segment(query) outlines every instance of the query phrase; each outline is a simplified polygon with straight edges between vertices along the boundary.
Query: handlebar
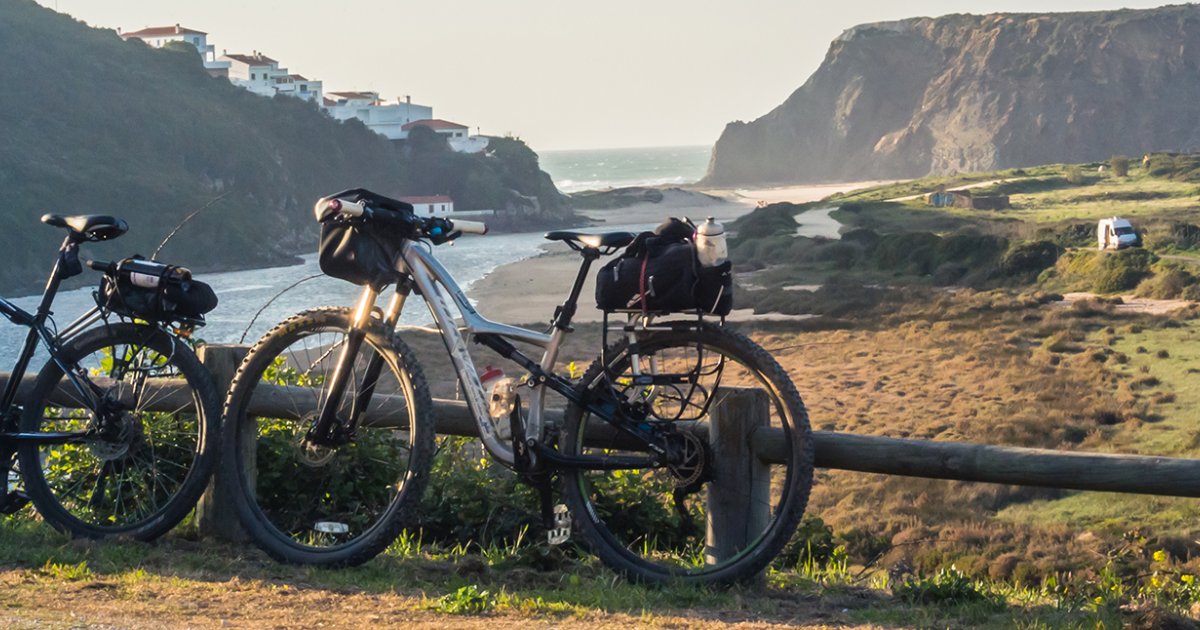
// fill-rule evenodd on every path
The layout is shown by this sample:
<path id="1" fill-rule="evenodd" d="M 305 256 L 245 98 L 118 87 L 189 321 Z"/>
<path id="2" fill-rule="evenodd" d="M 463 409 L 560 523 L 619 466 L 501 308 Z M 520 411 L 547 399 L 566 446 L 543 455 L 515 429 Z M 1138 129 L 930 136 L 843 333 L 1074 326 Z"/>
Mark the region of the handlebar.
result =
<path id="1" fill-rule="evenodd" d="M 483 222 L 451 219 L 443 217 L 417 217 L 384 208 L 373 207 L 362 201 L 357 202 L 334 197 L 319 199 L 314 208 L 314 213 L 318 221 L 322 223 L 337 216 L 356 218 L 364 218 L 369 221 L 394 224 L 401 223 L 415 228 L 420 236 L 427 237 L 437 244 L 451 240 L 462 234 L 471 234 L 484 235 L 488 233 L 487 225 Z"/>
<path id="2" fill-rule="evenodd" d="M 84 263 L 91 269 L 102 273 L 111 274 L 117 272 L 117 263 L 93 260 L 88 260 Z"/>

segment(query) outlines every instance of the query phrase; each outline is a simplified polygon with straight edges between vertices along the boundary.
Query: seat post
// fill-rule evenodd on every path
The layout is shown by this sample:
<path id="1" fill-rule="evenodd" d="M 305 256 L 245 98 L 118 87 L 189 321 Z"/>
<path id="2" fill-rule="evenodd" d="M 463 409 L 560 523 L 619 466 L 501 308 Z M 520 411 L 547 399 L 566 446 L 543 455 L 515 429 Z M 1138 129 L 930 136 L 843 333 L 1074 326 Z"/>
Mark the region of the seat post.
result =
<path id="1" fill-rule="evenodd" d="M 564 303 L 556 308 L 554 319 L 552 323 L 554 327 L 567 332 L 571 331 L 570 323 L 577 309 L 577 302 L 585 282 L 592 263 L 600 257 L 599 249 L 589 247 L 585 247 L 580 250 L 583 260 L 569 295 Z"/>

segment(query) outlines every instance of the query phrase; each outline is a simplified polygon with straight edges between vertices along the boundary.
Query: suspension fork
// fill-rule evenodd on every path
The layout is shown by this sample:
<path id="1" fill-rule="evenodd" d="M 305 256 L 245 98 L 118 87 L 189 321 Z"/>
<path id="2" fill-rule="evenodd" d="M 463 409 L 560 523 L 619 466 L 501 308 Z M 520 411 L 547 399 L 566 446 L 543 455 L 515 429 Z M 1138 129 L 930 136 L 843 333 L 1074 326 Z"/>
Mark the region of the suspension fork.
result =
<path id="1" fill-rule="evenodd" d="M 347 383 L 353 372 L 353 366 L 370 325 L 372 311 L 379 292 L 373 287 L 368 285 L 363 291 L 351 317 L 350 327 L 331 380 L 329 392 L 321 407 L 317 421 L 307 434 L 306 439 L 313 443 L 331 446 L 336 446 L 344 440 L 345 435 L 344 431 L 334 431 L 342 426 L 336 415 L 346 388 Z"/>
<path id="2" fill-rule="evenodd" d="M 357 425 L 359 417 L 368 407 L 378 381 L 384 362 L 383 354 L 377 351 L 370 359 L 357 394 L 351 408 L 348 426 L 351 433 Z M 405 281 L 397 285 L 396 292 L 391 299 L 384 314 L 383 327 L 389 331 L 393 330 L 397 324 L 404 304 L 411 291 L 411 285 Z"/>

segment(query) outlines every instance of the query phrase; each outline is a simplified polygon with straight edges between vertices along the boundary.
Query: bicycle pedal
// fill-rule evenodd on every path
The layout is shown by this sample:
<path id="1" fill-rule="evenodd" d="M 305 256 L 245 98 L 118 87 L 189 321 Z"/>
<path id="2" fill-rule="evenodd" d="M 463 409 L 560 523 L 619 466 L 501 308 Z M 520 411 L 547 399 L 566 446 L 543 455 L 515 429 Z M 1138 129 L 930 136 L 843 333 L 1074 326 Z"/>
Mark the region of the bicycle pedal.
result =
<path id="1" fill-rule="evenodd" d="M 554 527 L 547 532 L 548 540 L 549 544 L 555 546 L 560 545 L 568 541 L 570 537 L 572 521 L 570 513 L 565 504 L 558 504 L 554 506 L 553 517 Z"/>
<path id="2" fill-rule="evenodd" d="M 14 514 L 29 504 L 30 501 L 27 495 L 22 491 L 11 491 L 0 500 L 0 514 L 6 515 L 10 515 Z"/>

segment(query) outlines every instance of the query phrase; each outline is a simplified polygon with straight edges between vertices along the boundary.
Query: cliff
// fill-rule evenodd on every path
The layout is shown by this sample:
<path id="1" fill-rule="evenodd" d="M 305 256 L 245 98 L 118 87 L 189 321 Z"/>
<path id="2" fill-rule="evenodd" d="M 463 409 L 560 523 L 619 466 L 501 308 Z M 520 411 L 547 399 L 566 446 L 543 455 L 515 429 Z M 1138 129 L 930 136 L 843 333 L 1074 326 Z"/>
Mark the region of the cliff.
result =
<path id="1" fill-rule="evenodd" d="M 713 185 L 783 182 L 845 181 L 884 178 L 908 178 L 934 174 L 1104 159 L 1114 154 L 1136 155 L 1155 150 L 1186 150 L 1200 146 L 1200 6 L 1188 5 L 1145 10 L 1049 14 L 954 15 L 857 26 L 834 40 L 820 68 L 780 106 L 753 122 L 730 122 L 715 145 L 705 184 Z"/>
<path id="2" fill-rule="evenodd" d="M 370 131 L 358 121 L 337 122 L 311 104 L 289 97 L 263 98 L 206 73 L 196 52 L 185 47 L 152 49 L 137 41 L 124 42 L 112 31 L 93 28 L 27 0 L 0 0 L 0 144 L 0 215 L 8 229 L 1 231 L 0 292 L 39 289 L 63 234 L 36 221 L 43 212 L 119 215 L 130 223 L 130 233 L 111 243 L 88 245 L 88 254 L 97 258 L 120 257 L 137 252 L 148 256 L 167 232 L 195 209 L 209 206 L 188 223 L 161 253 L 163 259 L 197 269 L 232 269 L 283 263 L 315 250 L 318 231 L 310 212 L 316 198 L 349 187 L 366 187 L 388 195 L 451 194 L 459 209 L 493 208 L 509 212 L 502 222 L 525 230 L 576 222 L 565 199 L 538 165 L 536 154 L 518 140 L 498 138 L 484 155 L 453 154 L 440 137 L 423 137 L 403 148 Z"/>

